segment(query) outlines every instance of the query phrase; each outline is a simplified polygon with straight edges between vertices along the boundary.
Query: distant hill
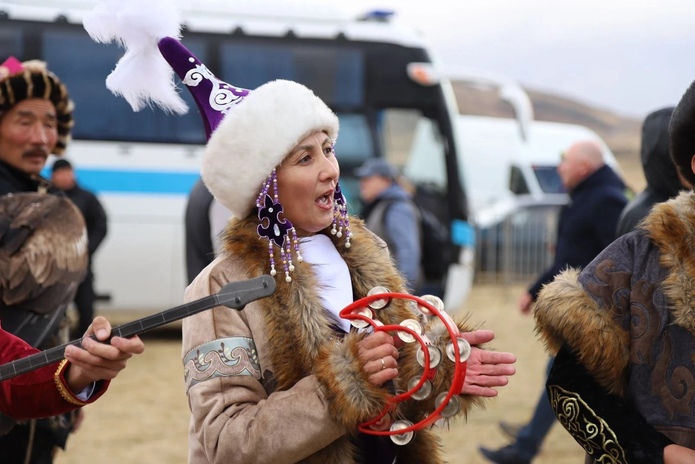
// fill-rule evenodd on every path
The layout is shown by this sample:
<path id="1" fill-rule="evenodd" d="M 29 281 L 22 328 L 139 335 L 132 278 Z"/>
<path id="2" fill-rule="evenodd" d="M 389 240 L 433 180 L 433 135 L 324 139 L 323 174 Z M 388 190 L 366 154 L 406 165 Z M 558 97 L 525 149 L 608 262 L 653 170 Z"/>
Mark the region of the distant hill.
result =
<path id="1" fill-rule="evenodd" d="M 591 106 L 570 98 L 541 91 L 525 88 L 531 100 L 536 120 L 551 121 L 583 125 L 592 129 L 602 138 L 611 149 L 625 172 L 629 185 L 639 190 L 645 185 L 639 156 L 642 121 L 631 117 L 626 117 L 611 111 Z M 452 84 L 457 101 L 460 113 L 465 114 L 511 118 L 515 115 L 511 106 L 498 98 L 496 91 L 480 89 L 464 82 L 454 81 Z"/>
<path id="2" fill-rule="evenodd" d="M 566 97 L 531 89 L 525 89 L 531 99 L 534 111 L 534 115 L 537 120 L 562 122 L 582 125 L 590 128 L 598 133 L 605 141 L 617 157 L 630 156 L 638 156 L 641 126 L 641 121 L 630 117 L 625 117 L 608 110 L 597 108 Z M 466 114 L 502 117 L 514 117 L 512 107 L 498 98 L 496 91 L 482 90 L 462 82 L 453 82 L 453 86 L 460 112 Z"/>

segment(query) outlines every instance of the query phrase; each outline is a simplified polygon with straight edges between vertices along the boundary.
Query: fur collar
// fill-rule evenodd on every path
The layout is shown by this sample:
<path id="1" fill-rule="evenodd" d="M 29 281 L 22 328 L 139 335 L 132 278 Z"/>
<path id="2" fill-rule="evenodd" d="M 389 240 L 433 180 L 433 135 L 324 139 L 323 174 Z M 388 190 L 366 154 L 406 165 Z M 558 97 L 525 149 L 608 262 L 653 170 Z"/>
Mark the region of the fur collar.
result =
<path id="1" fill-rule="evenodd" d="M 650 213 L 640 225 L 650 238 L 660 250 L 660 264 L 669 271 L 668 275 L 662 285 L 666 296 L 671 304 L 675 323 L 695 334 L 695 194 L 691 191 L 685 191 L 669 201 L 655 205 Z"/>
<path id="2" fill-rule="evenodd" d="M 317 290 L 321 284 L 309 263 L 296 263 L 290 283 L 285 282 L 280 271 L 276 277 L 277 290 L 264 306 L 267 311 L 265 317 L 270 339 L 286 339 L 288 343 L 273 343 L 270 348 L 278 389 L 288 388 L 313 371 L 313 363 L 324 345 L 334 338 L 332 323 L 321 303 Z M 345 237 L 339 238 L 331 235 L 326 229 L 324 233 L 335 243 L 337 249 L 351 270 L 354 299 L 364 297 L 374 286 L 384 286 L 395 292 L 405 291 L 405 282 L 391 262 L 390 256 L 386 251 L 384 242 L 364 227 L 363 221 L 350 217 L 350 226 L 352 234 L 350 249 L 345 247 Z M 232 254 L 243 263 L 251 278 L 269 272 L 270 266 L 267 241 L 256 234 L 257 218 L 248 218 L 242 221 L 230 223 L 223 240 L 225 253 Z"/>

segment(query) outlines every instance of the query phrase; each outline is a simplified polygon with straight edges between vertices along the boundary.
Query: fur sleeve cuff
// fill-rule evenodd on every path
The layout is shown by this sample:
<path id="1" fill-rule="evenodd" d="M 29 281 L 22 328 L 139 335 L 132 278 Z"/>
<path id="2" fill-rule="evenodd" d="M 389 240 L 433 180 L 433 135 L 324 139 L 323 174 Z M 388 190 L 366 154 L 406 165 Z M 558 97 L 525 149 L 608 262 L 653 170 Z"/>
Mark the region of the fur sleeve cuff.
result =
<path id="1" fill-rule="evenodd" d="M 534 308 L 537 332 L 546 344 L 548 350 L 553 356 L 564 345 L 568 347 L 601 385 L 613 394 L 624 394 L 625 378 L 629 362 L 629 333 L 621 327 L 611 314 L 609 309 L 599 307 L 595 300 L 586 292 L 578 280 L 579 270 L 569 269 L 558 275 L 554 281 L 542 289 Z"/>
<path id="2" fill-rule="evenodd" d="M 377 417 L 384 407 L 391 394 L 384 388 L 378 387 L 369 382 L 358 361 L 358 351 L 357 344 L 361 338 L 358 334 L 351 333 L 346 336 L 342 343 L 337 343 L 324 348 L 320 353 L 316 363 L 315 375 L 324 387 L 329 406 L 329 412 L 334 419 L 349 429 L 354 429 L 358 424 Z"/>

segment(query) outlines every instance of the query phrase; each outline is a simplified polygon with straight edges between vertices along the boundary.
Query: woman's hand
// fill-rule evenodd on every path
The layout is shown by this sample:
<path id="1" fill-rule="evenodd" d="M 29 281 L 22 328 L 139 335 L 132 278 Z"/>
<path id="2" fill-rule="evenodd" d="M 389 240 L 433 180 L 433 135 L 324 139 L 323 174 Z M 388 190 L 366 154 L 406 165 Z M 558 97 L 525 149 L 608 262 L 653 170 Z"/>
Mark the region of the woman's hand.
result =
<path id="1" fill-rule="evenodd" d="M 137 336 L 130 338 L 113 337 L 109 343 L 100 343 L 107 340 L 111 332 L 111 325 L 103 316 L 97 316 L 85 334 L 82 343 L 82 348 L 71 345 L 66 346 L 65 357 L 70 363 L 66 376 L 68 386 L 74 393 L 78 393 L 93 382 L 101 380 L 111 380 L 116 377 L 119 372 L 125 368 L 127 360 L 134 354 L 141 354 L 144 350 L 144 344 Z M 99 342 L 87 337 L 94 333 Z"/>
<path id="2" fill-rule="evenodd" d="M 508 377 L 515 374 L 515 367 L 516 357 L 511 353 L 491 351 L 479 348 L 475 345 L 489 342 L 494 339 L 494 332 L 490 330 L 478 330 L 471 332 L 462 333 L 461 337 L 467 340 L 471 346 L 471 353 L 467 361 L 466 377 L 460 394 L 475 395 L 485 397 L 496 397 L 498 393 L 494 387 L 500 387 L 508 384 Z"/>
<path id="3" fill-rule="evenodd" d="M 399 354 L 394 344 L 393 337 L 387 333 L 382 331 L 378 331 L 367 336 L 358 343 L 358 356 L 363 366 L 363 370 L 368 374 L 370 382 L 378 386 L 384 385 L 384 383 L 397 377 L 398 373 L 398 366 L 397 362 Z"/>

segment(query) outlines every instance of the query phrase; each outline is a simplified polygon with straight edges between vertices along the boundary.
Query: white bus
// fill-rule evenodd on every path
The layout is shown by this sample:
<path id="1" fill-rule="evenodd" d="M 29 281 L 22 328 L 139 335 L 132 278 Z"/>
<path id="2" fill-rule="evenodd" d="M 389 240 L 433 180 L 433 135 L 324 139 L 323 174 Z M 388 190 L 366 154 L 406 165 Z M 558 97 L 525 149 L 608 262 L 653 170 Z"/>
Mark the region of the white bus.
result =
<path id="1" fill-rule="evenodd" d="M 472 281 L 471 233 L 465 189 L 459 173 L 455 120 L 457 109 L 449 82 L 439 74 L 424 39 L 416 32 L 399 24 L 389 13 L 376 11 L 355 19 L 316 3 L 305 9 L 296 3 L 234 2 L 199 2 L 182 10 L 184 21 L 183 43 L 221 79 L 251 89 L 277 77 L 301 82 L 316 92 L 339 116 L 341 129 L 336 148 L 342 171 L 341 184 L 354 213 L 359 213 L 357 182 L 351 172 L 368 157 L 383 156 L 401 166 L 418 188 L 427 186 L 442 219 L 450 226 L 455 258 L 448 275 L 445 305 L 450 311 L 462 306 Z M 110 231 L 94 259 L 96 292 L 105 297 L 97 309 L 151 312 L 180 304 L 187 281 L 184 263 L 184 211 L 188 192 L 197 178 L 205 136 L 201 119 L 194 109 L 184 116 L 168 115 L 156 108 L 134 113 L 124 100 L 107 91 L 104 81 L 124 51 L 115 46 L 94 43 L 82 27 L 82 19 L 94 5 L 89 1 L 0 0 L 0 60 L 12 54 L 21 60 L 42 59 L 66 84 L 75 103 L 75 129 L 65 157 L 73 163 L 80 184 L 96 192 L 107 210 Z M 419 145 L 414 142 L 414 128 L 424 124 L 432 132 L 426 153 L 417 153 Z M 180 93 L 192 109 L 197 108 L 187 92 Z"/>

